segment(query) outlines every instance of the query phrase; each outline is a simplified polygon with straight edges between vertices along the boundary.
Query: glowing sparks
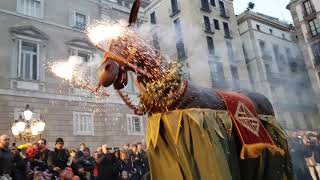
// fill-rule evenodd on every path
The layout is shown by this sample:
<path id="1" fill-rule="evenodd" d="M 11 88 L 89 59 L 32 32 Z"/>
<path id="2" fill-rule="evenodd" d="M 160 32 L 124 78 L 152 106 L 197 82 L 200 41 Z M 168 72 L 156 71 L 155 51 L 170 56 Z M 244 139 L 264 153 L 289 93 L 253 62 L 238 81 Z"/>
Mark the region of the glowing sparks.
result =
<path id="1" fill-rule="evenodd" d="M 51 71 L 57 76 L 66 80 L 72 80 L 73 78 L 76 74 L 75 68 L 79 65 L 80 65 L 82 61 L 81 60 L 78 56 L 70 56 L 68 60 L 66 61 L 60 61 L 53 63 L 50 67 Z"/>
<path id="2" fill-rule="evenodd" d="M 125 25 L 122 23 L 116 23 L 109 21 L 100 21 L 96 23 L 91 25 L 86 28 L 87 35 L 92 43 L 95 45 L 97 45 L 100 43 L 107 41 L 108 44 L 109 42 L 110 44 L 111 40 L 116 39 L 120 36 L 125 32 Z"/>

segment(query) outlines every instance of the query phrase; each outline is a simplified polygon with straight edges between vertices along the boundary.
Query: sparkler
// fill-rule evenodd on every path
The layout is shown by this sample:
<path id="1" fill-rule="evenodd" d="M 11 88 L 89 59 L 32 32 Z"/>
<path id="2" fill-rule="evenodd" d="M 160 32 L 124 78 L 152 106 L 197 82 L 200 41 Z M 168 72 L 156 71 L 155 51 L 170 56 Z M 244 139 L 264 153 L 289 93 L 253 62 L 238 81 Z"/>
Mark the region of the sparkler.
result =
<path id="1" fill-rule="evenodd" d="M 130 58 L 126 59 L 109 51 L 108 50 L 113 41 L 117 40 L 118 38 L 122 36 L 123 37 L 127 35 L 125 34 L 130 34 L 130 30 L 125 23 L 121 22 L 115 23 L 116 22 L 106 21 L 97 21 L 96 23 L 91 25 L 86 28 L 86 33 L 90 40 L 95 46 L 98 49 L 104 53 L 105 53 L 105 55 L 104 59 L 108 59 L 109 58 L 116 61 L 121 64 L 126 65 L 138 73 L 147 77 L 151 78 L 152 76 L 151 74 L 139 68 L 135 65 L 130 62 Z"/>
<path id="2" fill-rule="evenodd" d="M 70 56 L 68 60 L 66 61 L 57 61 L 50 65 L 50 69 L 53 74 L 67 81 L 68 81 L 75 87 L 93 92 L 97 96 L 101 95 L 102 96 L 110 96 L 107 93 L 100 91 L 95 87 L 90 86 L 88 83 L 83 83 L 83 79 L 81 77 L 81 72 L 75 70 L 82 64 L 82 61 L 76 56 Z"/>

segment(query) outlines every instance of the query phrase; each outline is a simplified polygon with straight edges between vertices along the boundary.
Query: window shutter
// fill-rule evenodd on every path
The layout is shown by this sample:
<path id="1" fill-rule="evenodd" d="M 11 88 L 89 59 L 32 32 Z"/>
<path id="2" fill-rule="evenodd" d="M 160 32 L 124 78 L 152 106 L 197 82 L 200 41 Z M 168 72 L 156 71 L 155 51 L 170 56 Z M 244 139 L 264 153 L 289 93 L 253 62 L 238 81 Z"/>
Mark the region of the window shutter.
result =
<path id="1" fill-rule="evenodd" d="M 18 70 L 17 76 L 20 78 L 22 76 L 21 71 L 21 67 L 22 69 L 21 64 L 21 59 L 22 57 L 21 56 L 22 52 L 21 54 L 22 46 L 22 42 L 19 38 L 18 43 L 18 57 L 17 72 Z"/>
<path id="2" fill-rule="evenodd" d="M 89 25 L 90 25 L 91 19 L 90 21 L 90 16 L 87 15 L 86 18 L 86 26 Z"/>
<path id="3" fill-rule="evenodd" d="M 75 15 L 76 17 L 76 12 L 73 10 L 69 10 L 69 26 L 74 27 L 75 27 L 75 17 L 76 19 Z"/>

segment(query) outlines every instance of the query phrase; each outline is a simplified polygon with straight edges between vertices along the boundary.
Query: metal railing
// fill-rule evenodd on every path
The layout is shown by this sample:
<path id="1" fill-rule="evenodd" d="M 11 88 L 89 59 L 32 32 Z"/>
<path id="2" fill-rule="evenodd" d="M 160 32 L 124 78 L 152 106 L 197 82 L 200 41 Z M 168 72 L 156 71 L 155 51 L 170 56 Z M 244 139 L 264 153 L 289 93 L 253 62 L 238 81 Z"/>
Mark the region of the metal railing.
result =
<path id="1" fill-rule="evenodd" d="M 208 33 L 213 34 L 215 33 L 214 29 L 214 25 L 212 24 L 208 24 L 202 23 L 202 25 L 204 32 Z"/>

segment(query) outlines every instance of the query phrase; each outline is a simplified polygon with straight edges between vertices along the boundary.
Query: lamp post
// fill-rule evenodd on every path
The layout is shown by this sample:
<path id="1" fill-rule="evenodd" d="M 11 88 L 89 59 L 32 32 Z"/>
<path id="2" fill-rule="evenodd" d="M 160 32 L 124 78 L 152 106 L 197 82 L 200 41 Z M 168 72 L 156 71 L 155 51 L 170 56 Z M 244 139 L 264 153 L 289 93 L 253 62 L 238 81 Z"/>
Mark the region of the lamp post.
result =
<path id="1" fill-rule="evenodd" d="M 20 115 L 18 120 L 16 120 L 13 122 L 11 127 L 12 133 L 15 137 L 16 138 L 20 140 L 24 140 L 25 142 L 29 142 L 34 138 L 38 136 L 42 137 L 41 136 L 45 128 L 45 123 L 42 119 L 42 118 L 41 114 L 39 119 L 37 119 L 33 118 L 33 113 L 31 110 L 29 105 L 26 105 L 26 107 L 22 114 Z"/>

